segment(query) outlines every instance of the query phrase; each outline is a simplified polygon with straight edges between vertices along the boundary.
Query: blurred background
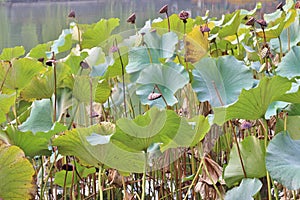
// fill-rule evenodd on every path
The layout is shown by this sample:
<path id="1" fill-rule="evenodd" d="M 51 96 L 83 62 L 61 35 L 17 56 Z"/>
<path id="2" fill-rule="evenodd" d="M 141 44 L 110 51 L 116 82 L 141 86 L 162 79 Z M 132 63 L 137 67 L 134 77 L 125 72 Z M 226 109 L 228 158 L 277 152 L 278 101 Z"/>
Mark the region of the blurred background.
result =
<path id="1" fill-rule="evenodd" d="M 131 13 L 135 12 L 137 16 L 137 25 L 140 29 L 148 19 L 154 19 L 160 17 L 164 18 L 165 16 L 158 13 L 159 9 L 164 5 L 168 3 L 170 15 L 174 13 L 178 13 L 182 10 L 186 10 L 191 11 L 192 17 L 205 15 L 207 9 L 210 11 L 210 17 L 216 17 L 220 18 L 222 14 L 225 14 L 241 8 L 250 10 L 255 7 L 256 2 L 262 2 L 262 7 L 261 12 L 274 12 L 277 4 L 281 1 L 271 0 L 262 0 L 258 1 L 254 0 L 90 0 L 76 1 L 72 0 L 68 1 L 56 0 L 57 1 L 37 0 L 0 0 L 0 52 L 5 48 L 20 45 L 24 46 L 27 51 L 38 44 L 57 39 L 63 29 L 68 27 L 69 22 L 67 16 L 70 10 L 74 10 L 79 23 L 94 23 L 98 21 L 102 18 L 108 18 L 115 17 L 120 18 L 120 26 L 118 31 L 120 31 L 133 28 L 125 21 Z"/>

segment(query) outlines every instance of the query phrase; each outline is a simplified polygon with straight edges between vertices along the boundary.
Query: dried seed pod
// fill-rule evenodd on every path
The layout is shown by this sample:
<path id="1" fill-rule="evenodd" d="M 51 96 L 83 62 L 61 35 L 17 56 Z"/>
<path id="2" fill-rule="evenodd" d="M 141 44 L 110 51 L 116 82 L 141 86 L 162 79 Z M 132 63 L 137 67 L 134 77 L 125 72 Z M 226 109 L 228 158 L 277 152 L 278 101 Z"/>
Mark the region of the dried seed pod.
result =
<path id="1" fill-rule="evenodd" d="M 276 7 L 276 9 L 278 9 L 282 11 L 284 11 L 283 8 L 283 2 L 280 2 Z"/>
<path id="2" fill-rule="evenodd" d="M 184 10 L 183 10 L 178 14 L 180 15 L 178 15 L 181 20 L 183 20 L 184 23 L 187 23 L 187 19 L 188 19 L 190 15 L 189 12 L 188 12 Z"/>
<path id="3" fill-rule="evenodd" d="M 152 92 L 148 95 L 148 100 L 152 101 L 157 99 L 161 97 L 162 95 L 163 94 Z"/>
<path id="4" fill-rule="evenodd" d="M 270 52 L 269 53 L 269 49 L 267 47 L 263 47 L 263 49 L 261 51 L 261 57 L 264 58 L 268 57 Z"/>
<path id="5" fill-rule="evenodd" d="M 73 10 L 72 9 L 68 15 L 69 18 L 75 18 L 75 11 Z"/>
<path id="6" fill-rule="evenodd" d="M 117 52 L 118 51 L 118 47 L 117 46 L 113 46 L 110 48 L 110 52 L 113 53 Z"/>
<path id="7" fill-rule="evenodd" d="M 136 14 L 134 13 L 130 15 L 127 20 L 128 23 L 135 24 L 136 16 Z"/>
<path id="8" fill-rule="evenodd" d="M 202 34 L 206 32 L 210 32 L 210 28 L 206 25 L 204 26 L 200 26 L 200 30 L 202 33 Z"/>
<path id="9" fill-rule="evenodd" d="M 82 62 L 81 60 L 80 65 L 83 69 L 86 69 L 90 68 L 89 64 L 87 62 L 83 61 Z"/>
<path id="10" fill-rule="evenodd" d="M 254 24 L 256 20 L 254 17 L 250 17 L 249 19 L 245 24 L 250 26 L 254 26 Z"/>
<path id="11" fill-rule="evenodd" d="M 62 167 L 63 170 L 69 171 L 73 171 L 73 167 L 74 167 L 72 164 L 68 163 L 66 165 L 65 163 Z"/>
<path id="12" fill-rule="evenodd" d="M 263 28 L 267 27 L 267 24 L 265 20 L 264 19 L 260 19 L 255 21 Z"/>
<path id="13" fill-rule="evenodd" d="M 159 11 L 159 13 L 164 14 L 162 13 L 167 13 L 168 11 L 168 4 L 164 5 Z"/>
<path id="14" fill-rule="evenodd" d="M 295 4 L 295 9 L 300 9 L 300 1 L 297 1 Z"/>

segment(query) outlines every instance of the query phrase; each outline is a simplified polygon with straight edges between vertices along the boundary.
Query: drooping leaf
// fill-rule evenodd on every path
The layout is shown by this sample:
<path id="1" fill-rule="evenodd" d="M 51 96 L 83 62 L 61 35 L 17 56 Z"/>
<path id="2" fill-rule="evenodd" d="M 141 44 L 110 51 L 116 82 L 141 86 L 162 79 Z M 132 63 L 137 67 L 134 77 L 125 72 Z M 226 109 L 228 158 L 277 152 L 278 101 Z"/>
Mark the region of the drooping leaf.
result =
<path id="1" fill-rule="evenodd" d="M 189 78 L 188 74 L 182 65 L 176 64 L 172 62 L 168 62 L 163 65 L 159 64 L 154 64 L 150 67 L 148 67 L 141 71 L 139 77 L 136 81 L 138 87 L 136 93 L 141 99 L 142 104 L 152 105 L 157 105 L 161 107 L 165 107 L 167 102 L 167 104 L 171 106 L 175 104 L 177 100 L 174 95 L 176 91 L 182 88 L 189 82 Z M 163 97 L 156 100 L 149 100 L 148 98 L 149 94 L 153 92 L 153 90 L 162 94 Z M 166 100 L 166 103 L 163 100 L 163 98 Z"/>
<path id="2" fill-rule="evenodd" d="M 112 61 L 112 62 L 108 64 L 108 67 L 106 71 L 104 76 L 107 78 L 113 78 L 117 76 L 121 76 L 123 72 L 122 71 L 122 66 L 123 64 L 124 74 L 126 73 L 125 68 L 128 64 L 128 48 L 126 47 L 118 47 L 118 48 L 120 52 L 120 56 L 118 52 L 114 52 L 111 59 Z"/>
<path id="3" fill-rule="evenodd" d="M 52 115 L 52 104 L 50 100 L 51 99 L 43 99 L 41 100 L 37 100 L 33 102 L 32 107 L 29 118 L 22 124 L 19 127 L 20 130 L 24 132 L 28 131 L 32 131 L 33 133 L 40 132 L 48 131 L 52 128 L 53 124 Z"/>
<path id="4" fill-rule="evenodd" d="M 15 93 L 9 95 L 5 94 L 0 94 L 0 123 L 4 122 L 6 119 L 6 115 L 10 110 L 11 106 L 13 106 L 15 101 L 16 97 Z"/>
<path id="5" fill-rule="evenodd" d="M 214 108 L 215 118 L 218 119 L 218 124 L 222 124 L 225 121 L 236 118 L 241 119 L 255 120 L 257 119 L 264 118 L 266 112 L 270 104 L 275 101 L 283 101 L 281 96 L 289 90 L 291 86 L 291 82 L 286 78 L 284 78 L 279 76 L 275 76 L 271 78 L 265 77 L 262 79 L 257 87 L 249 90 L 245 90 L 243 89 L 239 97 L 237 102 L 233 104 L 226 108 Z"/>
<path id="6" fill-rule="evenodd" d="M 260 140 L 253 136 L 248 136 L 241 142 L 239 144 L 241 155 L 246 174 L 248 178 L 260 178 L 266 175 L 265 152 L 264 141 Z M 228 187 L 230 187 L 244 178 L 244 174 L 242 168 L 241 162 L 239 156 L 235 143 L 230 153 L 230 159 L 228 165 L 225 169 L 224 178 Z"/>
<path id="7" fill-rule="evenodd" d="M 217 59 L 209 58 L 204 58 L 199 62 L 195 64 L 195 68 L 193 71 L 193 77 L 192 86 L 198 97 L 199 101 L 209 101 L 213 107 L 231 104 L 236 101 L 242 89 L 250 89 L 253 85 L 254 80 L 252 77 L 252 72 L 241 62 L 237 60 L 232 56 L 225 56 Z"/>
<path id="8" fill-rule="evenodd" d="M 16 90 L 20 91 L 29 84 L 33 77 L 37 75 L 43 68 L 44 70 L 43 64 L 35 60 L 28 58 L 20 58 L 22 59 L 13 60 L 10 65 L 1 65 L 2 68 L 0 74 L 0 79 L 1 81 L 5 81 L 4 86 L 12 90 Z M 7 72 L 7 77 L 6 75 Z"/>
<path id="9" fill-rule="evenodd" d="M 118 26 L 119 26 L 119 19 L 115 18 L 111 18 L 107 20 L 106 19 L 102 19 L 93 26 L 84 31 L 84 32 L 82 35 L 82 48 L 90 48 L 95 47 L 99 45 L 110 37 L 112 31 Z"/>
<path id="10" fill-rule="evenodd" d="M 103 80 L 99 81 L 95 91 L 95 102 L 101 103 L 105 103 L 108 99 L 111 93 L 111 87 L 110 89 L 109 85 L 106 80 Z"/>
<path id="11" fill-rule="evenodd" d="M 9 48 L 5 48 L 3 49 L 1 54 L 0 55 L 0 60 L 10 61 L 11 60 L 14 58 L 17 58 L 25 54 L 25 50 L 23 46 L 15 46 L 17 47 Z"/>
<path id="12" fill-rule="evenodd" d="M 291 190 L 296 190 L 300 188 L 300 162 L 298 158 L 300 151 L 300 140 L 292 140 L 287 132 L 281 132 L 274 137 L 270 142 L 267 148 L 266 163 L 267 169 L 272 179 L 277 181 L 282 184 L 286 187 Z"/>
<path id="13" fill-rule="evenodd" d="M 208 34 L 202 34 L 200 30 L 200 26 L 195 26 L 192 31 L 188 33 L 185 39 L 186 56 L 186 60 L 189 62 L 190 62 L 194 63 L 198 61 L 204 56 L 205 56 L 208 50 Z"/>
<path id="14" fill-rule="evenodd" d="M 260 180 L 256 178 L 252 179 L 247 178 L 243 178 L 239 186 L 227 191 L 225 198 L 225 200 L 241 200 L 239 199 L 247 200 L 251 200 L 255 199 L 252 197 L 261 190 L 262 184 Z"/>
<path id="15" fill-rule="evenodd" d="M 279 64 L 277 69 L 276 70 L 276 74 L 281 76 L 286 77 L 290 79 L 297 76 L 300 76 L 300 69 L 298 66 L 300 65 L 298 65 L 300 61 L 300 47 L 296 46 L 293 46 L 290 51 L 284 56 L 282 60 Z"/>
<path id="16" fill-rule="evenodd" d="M 66 130 L 66 127 L 61 124 L 57 123 L 52 127 L 52 129 L 46 132 L 38 132 L 34 133 L 30 131 L 23 132 L 18 130 L 12 126 L 7 127 L 6 131 L 5 132 L 10 143 L 11 144 L 19 147 L 24 151 L 25 155 L 32 158 L 35 156 L 47 155 L 50 156 L 52 151 L 53 150 L 49 149 L 50 145 L 50 138 L 54 135 L 58 133 Z"/>
<path id="17" fill-rule="evenodd" d="M 33 180 L 34 170 L 30 162 L 26 159 L 24 154 L 22 150 L 16 146 L 11 146 L 5 145 L 1 140 L 0 149 L 0 180 L 1 178 L 0 187 L 0 199 L 32 199 L 34 194 L 34 189 Z"/>

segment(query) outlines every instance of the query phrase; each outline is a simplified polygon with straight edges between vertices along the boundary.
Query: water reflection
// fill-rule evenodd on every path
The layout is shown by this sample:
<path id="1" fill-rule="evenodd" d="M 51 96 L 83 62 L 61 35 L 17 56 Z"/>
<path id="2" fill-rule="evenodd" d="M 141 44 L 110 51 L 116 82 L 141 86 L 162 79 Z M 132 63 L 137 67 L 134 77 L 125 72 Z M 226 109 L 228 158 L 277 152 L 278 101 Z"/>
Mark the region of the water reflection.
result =
<path id="1" fill-rule="evenodd" d="M 107 18 L 116 17 L 121 19 L 120 31 L 133 28 L 125 22 L 127 17 L 134 11 L 137 15 L 137 23 L 140 28 L 147 19 L 153 19 L 162 16 L 157 13 L 161 6 L 168 3 L 171 13 L 178 13 L 181 9 L 191 10 L 193 17 L 199 15 L 204 15 L 206 10 L 210 10 L 211 16 L 215 16 L 219 17 L 222 13 L 227 13 L 232 11 L 241 7 L 251 9 L 255 6 L 256 1 L 252 0 L 175 0 L 101 0 L 56 2 L 40 1 L 20 2 L 14 3 L 13 2 L 2 4 L 0 2 L 0 25 L 1 29 L 0 40 L 0 49 L 7 47 L 12 47 L 18 45 L 22 45 L 28 50 L 37 44 L 56 39 L 59 35 L 62 29 L 68 27 L 68 19 L 66 17 L 70 10 L 75 10 L 79 23 L 93 23 L 102 18 Z M 269 0 L 263 1 L 263 11 L 273 11 L 276 5 L 280 1 Z"/>

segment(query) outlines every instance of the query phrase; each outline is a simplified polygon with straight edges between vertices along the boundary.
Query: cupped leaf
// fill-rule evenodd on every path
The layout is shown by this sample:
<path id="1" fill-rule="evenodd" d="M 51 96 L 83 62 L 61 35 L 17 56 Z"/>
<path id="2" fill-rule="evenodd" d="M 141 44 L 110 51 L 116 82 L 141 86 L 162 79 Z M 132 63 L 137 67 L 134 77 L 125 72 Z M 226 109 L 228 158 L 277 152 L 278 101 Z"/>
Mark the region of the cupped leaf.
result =
<path id="1" fill-rule="evenodd" d="M 135 82 L 139 76 L 139 74 L 142 70 L 146 68 L 150 68 L 154 64 L 159 64 L 161 58 L 171 58 L 174 54 L 176 46 L 178 39 L 176 34 L 172 32 L 167 33 L 161 36 L 160 36 L 155 32 L 146 32 L 144 36 L 144 42 L 143 46 L 137 47 L 132 48 L 129 52 L 129 59 L 128 64 L 126 68 L 127 73 L 131 74 L 131 82 Z"/>
<path id="2" fill-rule="evenodd" d="M 1 178 L 0 187 L 0 199 L 32 199 L 34 194 L 34 189 L 33 180 L 34 170 L 31 164 L 25 157 L 24 153 L 19 147 L 15 146 L 11 146 L 5 145 L 1 140 L 0 145 L 0 180 Z"/>
<path id="3" fill-rule="evenodd" d="M 171 106 L 175 104 L 177 100 L 174 95 L 176 91 L 184 87 L 189 81 L 189 76 L 188 74 L 182 65 L 176 64 L 172 62 L 168 62 L 163 65 L 161 64 L 154 64 L 150 67 L 148 67 L 141 71 L 139 77 L 136 81 L 138 87 L 136 93 L 141 99 L 142 104 L 152 105 L 157 105 L 161 107 L 165 107 L 166 103 Z M 148 97 L 153 91 L 163 94 L 163 97 L 156 100 L 149 100 Z M 166 100 L 166 102 L 163 101 L 163 98 Z"/>
<path id="4" fill-rule="evenodd" d="M 262 184 L 260 180 L 256 178 L 253 179 L 245 178 L 243 180 L 242 178 L 241 184 L 237 187 L 234 188 L 230 190 L 226 193 L 225 200 L 241 200 L 239 199 L 247 200 L 251 200 L 255 199 L 252 197 L 261 190 Z"/>
<path id="5" fill-rule="evenodd" d="M 12 90 L 21 90 L 29 84 L 33 77 L 37 75 L 44 68 L 41 62 L 28 58 L 20 58 L 22 59 L 13 60 L 10 65 L 1 65 L 0 80 L 4 82 L 4 86 Z"/>
<path id="6" fill-rule="evenodd" d="M 292 140 L 287 132 L 281 132 L 274 137 L 270 142 L 267 148 L 266 163 L 267 169 L 269 172 L 272 179 L 277 181 L 282 184 L 286 187 L 291 190 L 296 190 L 300 188 L 300 160 L 298 159 L 300 151 L 300 140 Z"/>
<path id="7" fill-rule="evenodd" d="M 285 94 L 291 87 L 291 82 L 286 78 L 284 78 L 279 76 L 275 76 L 271 78 L 265 77 L 260 81 L 259 85 L 255 88 L 248 90 L 243 89 L 239 97 L 237 102 L 233 104 L 226 108 L 214 108 L 215 114 L 215 118 L 219 121 L 216 123 L 221 124 L 225 121 L 236 118 L 241 119 L 255 120 L 257 119 L 264 118 L 266 112 L 270 104 L 275 101 L 283 101 L 281 96 Z"/>
<path id="8" fill-rule="evenodd" d="M 248 178 L 260 178 L 266 175 L 265 152 L 264 141 L 260 140 L 253 136 L 247 136 L 243 141 L 239 143 L 240 151 L 244 166 L 246 174 Z M 232 186 L 244 178 L 244 174 L 242 168 L 241 162 L 239 156 L 236 145 L 234 145 L 230 153 L 230 159 L 228 165 L 225 169 L 224 178 L 228 187 Z"/>
<path id="9" fill-rule="evenodd" d="M 296 46 L 295 46 L 291 48 L 291 49 L 282 60 L 279 64 L 277 69 L 276 70 L 276 74 L 281 76 L 289 78 L 289 79 L 295 77 L 300 76 L 300 68 L 297 66 L 299 66 L 300 58 L 300 47 Z"/>
<path id="10" fill-rule="evenodd" d="M 118 26 L 119 26 L 119 19 L 115 18 L 111 18 L 107 20 L 106 19 L 102 19 L 94 25 L 86 30 L 84 32 L 82 35 L 82 48 L 90 48 L 95 47 L 99 45 L 110 37 L 112 31 Z"/>
<path id="11" fill-rule="evenodd" d="M 1 54 L 0 55 L 0 60 L 3 60 L 8 61 L 14 59 L 12 58 L 17 58 L 25 54 L 25 50 L 23 46 L 17 46 L 13 48 L 5 48 L 3 49 Z"/>
<path id="12" fill-rule="evenodd" d="M 227 105 L 232 103 L 236 101 L 242 89 L 250 89 L 253 85 L 254 80 L 252 77 L 252 72 L 241 62 L 237 60 L 232 56 L 225 56 L 217 59 L 209 58 L 204 58 L 199 62 L 195 64 L 195 68 L 193 71 L 193 77 L 192 86 L 198 97 L 199 101 L 209 101 L 213 107 Z"/>

